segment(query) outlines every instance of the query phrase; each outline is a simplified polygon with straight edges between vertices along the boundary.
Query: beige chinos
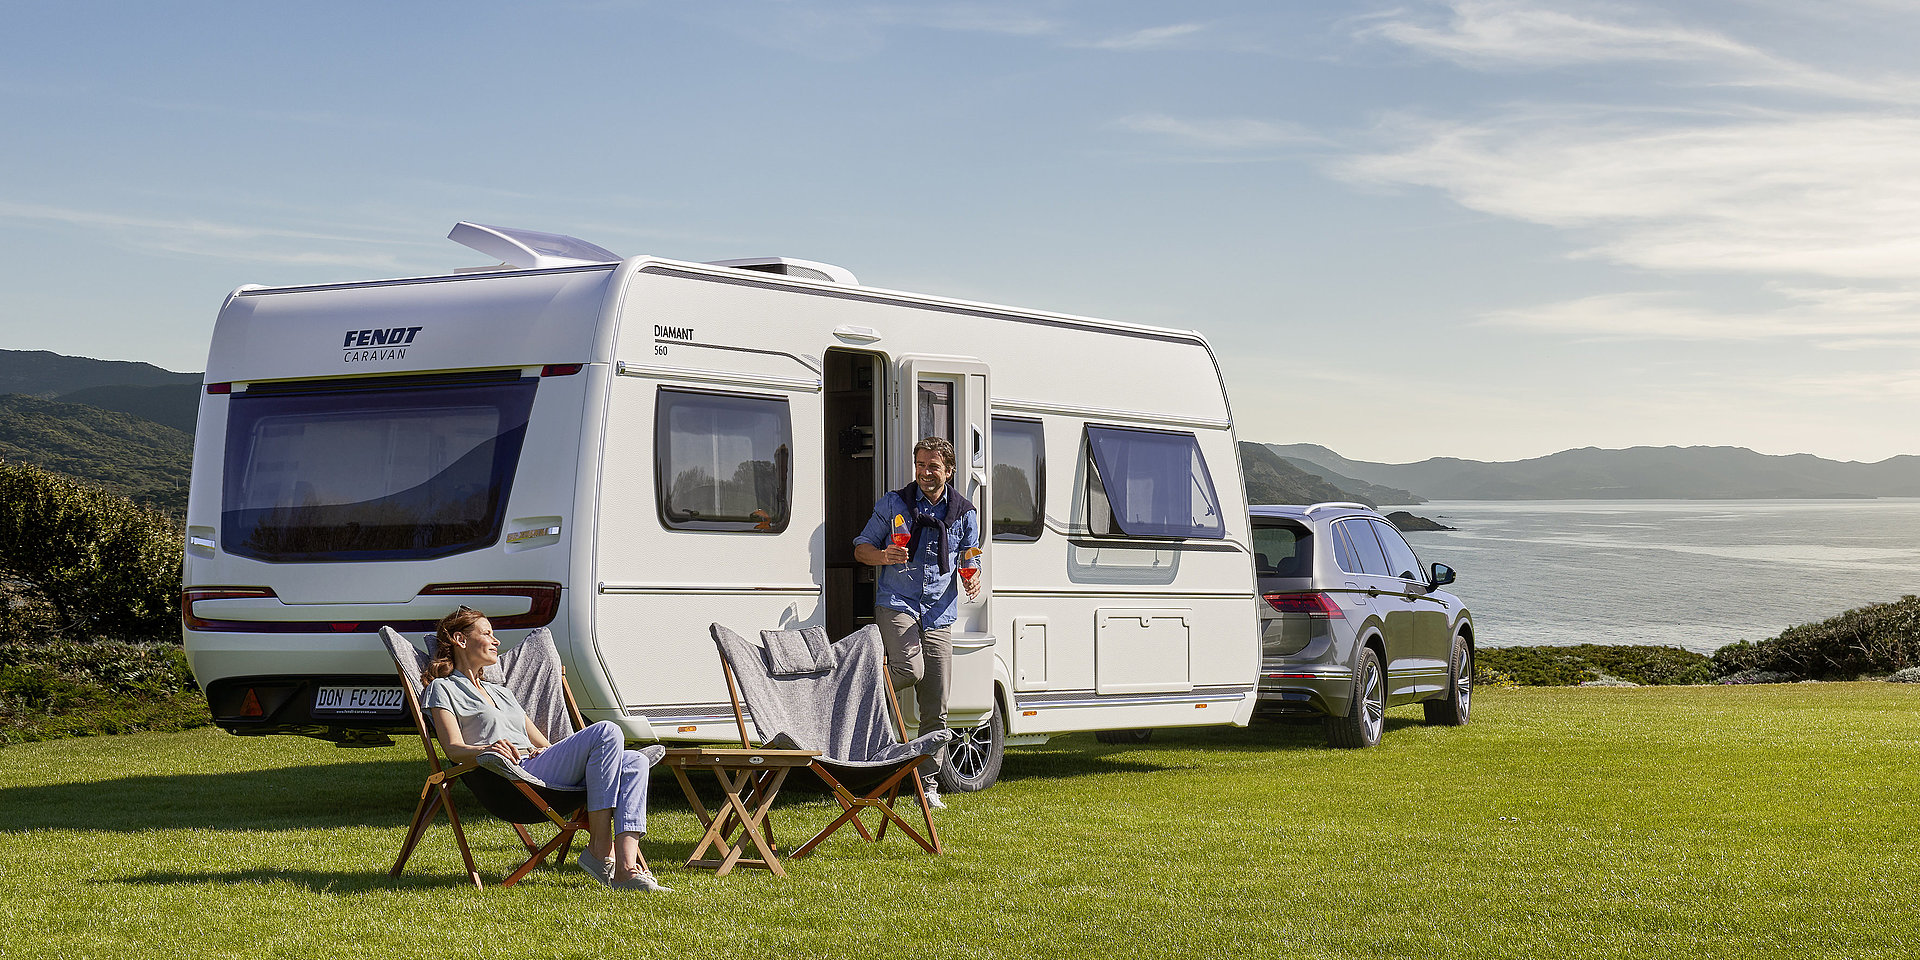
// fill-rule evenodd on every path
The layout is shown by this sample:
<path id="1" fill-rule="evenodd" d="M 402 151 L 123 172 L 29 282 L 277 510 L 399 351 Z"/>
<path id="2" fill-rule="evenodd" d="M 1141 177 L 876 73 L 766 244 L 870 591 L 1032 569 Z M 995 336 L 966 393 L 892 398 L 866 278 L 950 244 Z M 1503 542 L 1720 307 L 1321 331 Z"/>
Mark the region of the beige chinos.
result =
<path id="1" fill-rule="evenodd" d="M 915 691 L 919 717 L 919 737 L 947 728 L 947 705 L 951 690 L 952 641 L 950 625 L 923 631 L 914 615 L 885 607 L 876 607 L 875 618 L 885 645 L 891 682 L 897 693 L 910 687 Z M 929 773 L 937 772 L 944 763 L 944 750 L 935 754 Z"/>

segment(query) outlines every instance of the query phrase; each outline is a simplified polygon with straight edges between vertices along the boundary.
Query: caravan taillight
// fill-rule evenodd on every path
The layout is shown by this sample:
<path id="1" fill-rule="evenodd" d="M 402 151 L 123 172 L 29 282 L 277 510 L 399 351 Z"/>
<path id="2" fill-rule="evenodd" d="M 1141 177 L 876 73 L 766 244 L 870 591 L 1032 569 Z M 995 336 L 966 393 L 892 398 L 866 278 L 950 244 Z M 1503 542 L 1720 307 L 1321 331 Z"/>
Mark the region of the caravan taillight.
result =
<path id="1" fill-rule="evenodd" d="M 194 610 L 195 604 L 202 601 L 233 599 L 272 599 L 277 596 L 272 589 L 261 587 L 217 587 L 213 588 L 190 588 L 182 591 L 181 612 L 183 623 L 188 630 L 205 631 L 220 629 L 220 622 L 197 616 Z"/>
<path id="2" fill-rule="evenodd" d="M 575 375 L 583 369 L 584 364 L 574 363 L 572 364 L 551 364 L 543 366 L 541 372 L 541 377 L 557 377 Z"/>
<path id="3" fill-rule="evenodd" d="M 558 613 L 561 589 L 559 584 L 548 582 L 514 582 L 509 583 L 456 583 L 431 585 L 420 591 L 420 596 L 464 596 L 470 598 L 472 603 L 482 604 L 486 598 L 509 597 L 525 597 L 531 608 L 525 613 L 488 616 L 495 630 L 526 629 L 549 625 Z"/>
<path id="4" fill-rule="evenodd" d="M 218 383 L 209 383 L 205 385 L 205 392 L 210 395 L 224 395 L 231 394 L 232 390 L 232 382 L 220 382 Z"/>
<path id="5" fill-rule="evenodd" d="M 285 633 L 373 633 L 387 625 L 402 633 L 434 630 L 439 617 L 412 619 L 372 619 L 355 621 L 216 618 L 195 613 L 196 602 L 235 599 L 278 599 L 272 589 L 248 587 L 208 587 L 183 590 L 181 608 L 183 621 L 187 629 L 202 632 Z M 490 619 L 496 630 L 529 629 L 549 625 L 558 614 L 561 592 L 560 584 L 551 582 L 437 583 L 420 591 L 419 597 L 438 597 L 484 608 L 504 597 L 525 598 L 529 609 L 524 612 L 490 615 Z"/>

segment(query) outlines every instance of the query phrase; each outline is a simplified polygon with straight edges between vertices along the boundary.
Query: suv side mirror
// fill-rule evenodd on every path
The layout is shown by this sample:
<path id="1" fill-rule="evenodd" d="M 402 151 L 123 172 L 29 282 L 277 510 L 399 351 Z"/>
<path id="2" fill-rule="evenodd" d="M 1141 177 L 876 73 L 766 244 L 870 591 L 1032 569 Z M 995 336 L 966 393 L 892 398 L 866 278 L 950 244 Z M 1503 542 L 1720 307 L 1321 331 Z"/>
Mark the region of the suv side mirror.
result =
<path id="1" fill-rule="evenodd" d="M 1455 570 L 1443 563 L 1432 563 L 1430 585 L 1437 587 L 1453 583 L 1456 578 Z"/>

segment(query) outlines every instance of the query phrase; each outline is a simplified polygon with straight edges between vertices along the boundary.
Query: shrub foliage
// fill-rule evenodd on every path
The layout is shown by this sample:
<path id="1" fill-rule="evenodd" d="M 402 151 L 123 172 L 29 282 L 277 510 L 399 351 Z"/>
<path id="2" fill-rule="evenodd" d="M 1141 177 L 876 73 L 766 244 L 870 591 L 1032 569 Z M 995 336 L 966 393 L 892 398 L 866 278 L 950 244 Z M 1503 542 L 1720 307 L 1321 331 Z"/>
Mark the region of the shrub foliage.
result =
<path id="1" fill-rule="evenodd" d="M 208 722 L 206 707 L 194 684 L 179 644 L 180 534 L 166 513 L 30 465 L 0 460 L 0 744 L 55 737 L 196 726 Z"/>
<path id="2" fill-rule="evenodd" d="M 0 644 L 0 744 L 82 735 L 182 729 L 211 723 L 207 706 L 189 672 L 186 657 L 177 643 L 162 641 L 129 642 L 108 640 L 77 642 L 58 640 L 35 644 Z"/>
<path id="3" fill-rule="evenodd" d="M 1744 641 L 1720 648 L 1713 656 L 1714 672 L 1721 677 L 1756 672 L 1789 675 L 1798 679 L 1843 680 L 1886 675 L 1920 664 L 1920 597 L 1909 595 L 1896 601 L 1859 607 L 1822 622 L 1792 627 L 1773 638 L 1755 643 Z"/>
<path id="4" fill-rule="evenodd" d="M 173 520 L 159 511 L 28 464 L 0 460 L 0 643 L 53 639 L 178 640 L 181 536 Z"/>
<path id="5" fill-rule="evenodd" d="M 1712 674 L 1708 657 L 1673 646 L 1590 645 L 1483 648 L 1476 649 L 1477 674 L 1483 679 L 1535 686 L 1564 686 L 1611 679 L 1646 685 L 1696 684 L 1709 682 Z"/>

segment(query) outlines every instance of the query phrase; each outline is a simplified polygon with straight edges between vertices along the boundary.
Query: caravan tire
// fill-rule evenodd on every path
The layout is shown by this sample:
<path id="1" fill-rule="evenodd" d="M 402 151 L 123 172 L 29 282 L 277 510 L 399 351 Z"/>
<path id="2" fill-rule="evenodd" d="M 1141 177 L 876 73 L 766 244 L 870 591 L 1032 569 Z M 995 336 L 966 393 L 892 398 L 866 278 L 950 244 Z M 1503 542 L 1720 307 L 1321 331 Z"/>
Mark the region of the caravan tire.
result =
<path id="1" fill-rule="evenodd" d="M 1001 770 L 1005 743 L 1004 715 L 996 697 L 992 712 L 980 724 L 969 730 L 955 730 L 956 738 L 947 745 L 945 761 L 937 778 L 941 789 L 945 793 L 962 793 L 982 790 L 996 783 Z"/>
<path id="2" fill-rule="evenodd" d="M 1129 729 L 1098 731 L 1095 735 L 1097 740 L 1102 743 L 1121 745 L 1131 745 L 1144 744 L 1150 741 L 1153 733 L 1153 728 L 1144 728 L 1140 729 Z"/>

